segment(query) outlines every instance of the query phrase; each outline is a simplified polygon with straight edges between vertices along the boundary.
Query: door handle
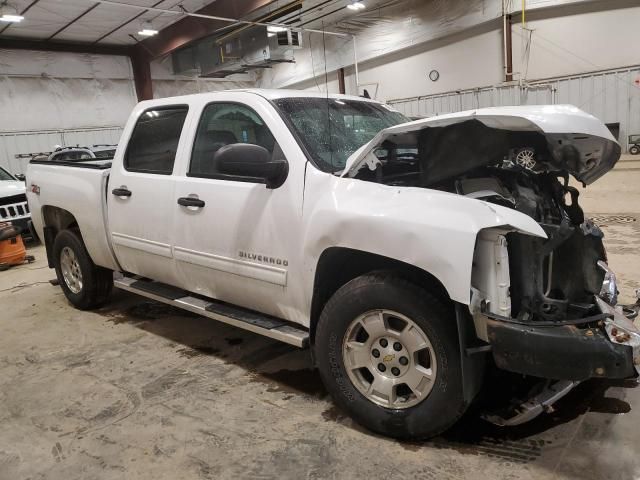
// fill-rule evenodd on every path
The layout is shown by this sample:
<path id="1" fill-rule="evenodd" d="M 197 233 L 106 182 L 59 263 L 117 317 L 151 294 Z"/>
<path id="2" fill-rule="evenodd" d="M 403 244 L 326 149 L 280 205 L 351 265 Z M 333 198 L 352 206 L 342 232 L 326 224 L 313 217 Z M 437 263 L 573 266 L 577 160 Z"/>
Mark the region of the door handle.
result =
<path id="1" fill-rule="evenodd" d="M 178 204 L 185 207 L 191 207 L 202 208 L 206 205 L 204 201 L 197 198 L 191 197 L 182 197 L 177 200 Z"/>
<path id="2" fill-rule="evenodd" d="M 132 193 L 132 192 L 125 187 L 120 187 L 122 188 L 116 188 L 112 190 L 112 194 L 115 196 L 122 197 L 131 197 Z"/>

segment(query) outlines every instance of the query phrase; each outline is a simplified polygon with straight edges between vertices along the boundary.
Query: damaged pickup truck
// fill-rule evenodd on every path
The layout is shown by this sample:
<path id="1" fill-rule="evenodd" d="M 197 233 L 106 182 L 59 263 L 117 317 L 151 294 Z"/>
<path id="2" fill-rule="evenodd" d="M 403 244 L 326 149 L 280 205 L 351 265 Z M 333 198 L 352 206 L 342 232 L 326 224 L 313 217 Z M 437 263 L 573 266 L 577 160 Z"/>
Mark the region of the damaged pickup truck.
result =
<path id="1" fill-rule="evenodd" d="M 300 347 L 310 346 L 324 384 L 337 404 L 368 429 L 397 438 L 422 438 L 438 434 L 455 423 L 477 397 L 490 372 L 503 371 L 508 382 L 527 381 L 527 393 L 506 408 L 485 413 L 486 419 L 502 425 L 516 425 L 539 415 L 581 381 L 593 378 L 635 378 L 640 360 L 640 332 L 617 304 L 616 277 L 607 265 L 602 232 L 583 213 L 569 176 L 587 185 L 615 166 L 621 149 L 601 121 L 571 106 L 514 107 L 479 110 L 412 122 L 383 104 L 354 97 L 317 95 L 309 92 L 244 90 L 143 101 L 132 112 L 111 165 L 31 163 L 27 172 L 28 196 L 34 222 L 67 299 L 80 309 L 93 308 L 107 301 L 113 286 Z"/>

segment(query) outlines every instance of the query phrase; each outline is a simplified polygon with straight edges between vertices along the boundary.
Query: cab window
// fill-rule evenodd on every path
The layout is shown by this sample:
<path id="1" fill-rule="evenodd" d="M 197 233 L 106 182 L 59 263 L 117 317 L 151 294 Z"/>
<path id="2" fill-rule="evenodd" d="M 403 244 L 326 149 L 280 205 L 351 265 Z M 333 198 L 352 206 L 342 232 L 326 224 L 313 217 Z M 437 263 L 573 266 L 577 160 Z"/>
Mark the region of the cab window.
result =
<path id="1" fill-rule="evenodd" d="M 188 110 L 188 106 L 173 106 L 150 109 L 144 112 L 139 118 L 129 141 L 124 161 L 124 166 L 127 171 L 168 175 L 172 173 L 179 141 Z"/>
<path id="2" fill-rule="evenodd" d="M 282 154 L 271 132 L 257 113 L 247 106 L 233 103 L 213 103 L 205 107 L 198 126 L 192 154 L 191 162 L 188 175 L 194 177 L 216 178 L 220 173 L 215 162 L 215 154 L 221 148 L 227 145 L 241 143 L 252 144 L 262 146 L 272 155 Z"/>

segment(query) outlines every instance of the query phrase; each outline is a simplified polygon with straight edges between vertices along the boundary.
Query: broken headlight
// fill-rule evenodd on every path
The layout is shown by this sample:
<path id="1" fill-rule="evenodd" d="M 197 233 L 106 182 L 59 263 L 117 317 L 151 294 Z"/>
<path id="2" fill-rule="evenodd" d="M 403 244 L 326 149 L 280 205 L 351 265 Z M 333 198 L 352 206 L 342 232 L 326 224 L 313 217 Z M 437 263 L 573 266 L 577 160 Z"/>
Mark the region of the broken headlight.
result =
<path id="1" fill-rule="evenodd" d="M 605 273 L 603 283 L 600 291 L 599 296 L 612 306 L 615 306 L 617 302 L 618 289 L 617 288 L 616 276 L 614 272 L 609 268 L 606 262 L 600 260 L 597 264 Z"/>

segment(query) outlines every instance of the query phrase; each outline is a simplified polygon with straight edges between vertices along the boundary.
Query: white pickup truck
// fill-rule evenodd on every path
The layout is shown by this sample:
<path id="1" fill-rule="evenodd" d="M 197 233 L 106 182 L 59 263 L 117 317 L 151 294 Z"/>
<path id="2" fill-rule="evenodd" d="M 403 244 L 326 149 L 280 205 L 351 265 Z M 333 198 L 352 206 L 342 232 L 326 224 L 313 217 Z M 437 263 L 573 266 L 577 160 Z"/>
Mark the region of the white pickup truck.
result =
<path id="1" fill-rule="evenodd" d="M 483 109 L 410 122 L 403 115 L 380 103 L 359 98 L 294 91 L 243 90 L 144 101 L 133 109 L 111 165 L 32 161 L 27 171 L 28 198 L 36 230 L 46 244 L 48 258 L 70 303 L 81 309 L 94 308 L 107 300 L 113 286 L 298 346 L 310 346 L 323 382 L 337 404 L 368 429 L 397 438 L 424 438 L 444 431 L 460 417 L 476 397 L 489 371 L 502 371 L 515 382 L 524 377 L 537 386 L 508 409 L 485 413 L 486 418 L 504 426 L 522 423 L 542 412 L 579 382 L 593 377 L 626 378 L 635 376 L 640 359 L 640 333 L 616 305 L 615 275 L 608 269 L 600 229 L 584 217 L 569 175 L 588 185 L 614 167 L 621 149 L 602 122 L 572 106 L 538 106 Z"/>

